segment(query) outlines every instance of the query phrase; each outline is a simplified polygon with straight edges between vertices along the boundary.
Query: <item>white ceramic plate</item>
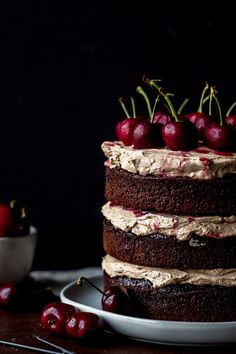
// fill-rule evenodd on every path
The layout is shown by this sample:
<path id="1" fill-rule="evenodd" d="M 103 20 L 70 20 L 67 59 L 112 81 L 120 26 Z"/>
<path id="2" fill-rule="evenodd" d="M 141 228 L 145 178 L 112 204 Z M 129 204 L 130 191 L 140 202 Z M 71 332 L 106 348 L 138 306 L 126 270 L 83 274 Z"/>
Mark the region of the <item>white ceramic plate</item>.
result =
<path id="1" fill-rule="evenodd" d="M 236 343 L 236 322 L 210 322 L 206 323 L 198 322 L 188 322 L 168 321 L 150 320 L 111 313 L 101 309 L 101 294 L 87 283 L 80 287 L 76 283 L 76 281 L 69 284 L 63 288 L 60 294 L 61 301 L 72 305 L 82 311 L 87 311 L 95 313 L 101 317 L 108 324 L 112 331 L 136 340 L 146 341 L 159 344 L 178 345 L 218 345 Z M 95 285 L 102 289 L 103 287 L 103 281 L 102 276 L 87 276 Z"/>

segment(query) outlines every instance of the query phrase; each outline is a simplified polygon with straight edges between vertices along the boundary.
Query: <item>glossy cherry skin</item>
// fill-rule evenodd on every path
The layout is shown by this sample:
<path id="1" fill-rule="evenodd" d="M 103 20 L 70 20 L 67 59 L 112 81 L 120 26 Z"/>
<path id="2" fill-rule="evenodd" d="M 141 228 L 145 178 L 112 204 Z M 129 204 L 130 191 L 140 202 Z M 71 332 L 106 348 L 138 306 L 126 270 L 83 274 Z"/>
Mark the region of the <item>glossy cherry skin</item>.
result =
<path id="1" fill-rule="evenodd" d="M 172 121 L 171 116 L 166 113 L 160 112 L 162 111 L 158 111 L 156 112 L 155 113 L 153 119 L 153 123 L 155 124 L 157 123 L 163 125 L 164 125 Z"/>
<path id="2" fill-rule="evenodd" d="M 77 339 L 84 339 L 88 337 L 93 336 L 98 333 L 103 329 L 103 320 L 97 315 L 93 313 L 87 312 L 79 312 L 72 315 L 67 319 L 66 324 L 66 334 L 70 337 Z"/>
<path id="3" fill-rule="evenodd" d="M 0 305 L 8 306 L 11 305 L 15 298 L 18 292 L 18 286 L 16 282 L 10 282 L 5 284 L 4 283 L 1 287 L 0 285 Z"/>
<path id="4" fill-rule="evenodd" d="M 207 146 L 212 149 L 221 151 L 222 150 L 228 150 L 232 147 L 233 139 L 233 131 L 231 127 L 227 125 L 220 125 L 216 123 L 211 123 L 211 124 L 207 126 L 204 132 L 205 140 Z"/>
<path id="5" fill-rule="evenodd" d="M 236 115 L 228 115 L 230 116 L 226 116 L 225 119 L 225 120 L 227 124 L 228 125 L 235 129 L 236 131 Z"/>
<path id="6" fill-rule="evenodd" d="M 161 131 L 162 127 L 160 124 L 155 124 L 151 123 L 148 121 L 139 121 L 136 125 L 133 132 L 133 137 L 132 141 L 134 148 L 141 149 L 149 148 L 154 147 L 159 147 L 164 146 L 164 144 Z"/>
<path id="7" fill-rule="evenodd" d="M 107 289 L 102 297 L 102 307 L 104 311 L 113 312 L 115 313 L 128 315 L 132 314 L 132 303 L 130 298 L 125 288 L 117 286 L 112 286 Z"/>
<path id="8" fill-rule="evenodd" d="M 204 131 L 206 127 L 206 126 L 210 124 L 211 120 L 210 116 L 204 113 L 196 112 L 194 112 L 192 113 L 184 116 L 195 125 L 198 131 L 200 140 L 204 140 Z"/>
<path id="9" fill-rule="evenodd" d="M 198 133 L 197 129 L 194 124 L 186 120 L 187 121 L 171 122 L 165 125 L 162 129 L 162 133 L 163 139 L 167 146 L 168 147 L 173 150 L 181 150 L 186 151 L 191 150 L 197 147 L 198 145 Z"/>
<path id="10" fill-rule="evenodd" d="M 10 207 L 10 206 L 4 204 L 0 204 L 0 237 L 2 236 L 6 236 L 6 233 L 11 229 L 13 225 L 12 224 L 12 211 Z"/>
<path id="11" fill-rule="evenodd" d="M 126 118 L 118 123 L 116 126 L 116 136 L 118 140 L 123 142 L 124 145 L 128 146 L 132 145 L 133 141 L 133 131 L 137 124 L 137 120 L 134 118 Z"/>
<path id="12" fill-rule="evenodd" d="M 59 302 L 55 302 L 47 305 L 43 310 L 41 314 L 41 323 L 42 327 L 51 333 L 60 335 L 61 334 L 65 333 L 66 327 L 66 322 L 69 317 L 77 312 L 77 310 L 71 305 Z"/>

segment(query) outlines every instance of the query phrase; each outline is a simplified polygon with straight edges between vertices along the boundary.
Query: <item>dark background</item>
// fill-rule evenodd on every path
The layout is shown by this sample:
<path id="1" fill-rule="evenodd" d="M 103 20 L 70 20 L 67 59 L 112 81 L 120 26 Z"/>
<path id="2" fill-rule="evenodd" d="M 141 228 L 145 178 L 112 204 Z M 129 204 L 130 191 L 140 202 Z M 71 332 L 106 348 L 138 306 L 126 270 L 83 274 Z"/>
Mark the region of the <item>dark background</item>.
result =
<path id="1" fill-rule="evenodd" d="M 235 44 L 236 26 L 234 12 L 227 2 L 207 3 L 188 1 L 147 1 L 142 2 L 124 1 L 28 1 L 17 1 L 9 0 L 1 2 L 0 9 L 0 163 L 0 195 L 2 200 L 16 198 L 30 208 L 32 222 L 39 230 L 39 240 L 34 265 L 34 269 L 69 269 L 100 264 L 102 255 L 102 221 L 100 209 L 104 201 L 104 158 L 99 147 L 103 140 L 114 139 L 115 124 L 125 117 L 117 100 L 121 96 L 128 97 L 135 94 L 135 89 L 144 74 L 154 78 L 161 78 L 168 89 L 175 94 L 176 105 L 186 97 L 190 97 L 189 109 L 197 109 L 200 93 L 206 81 L 217 86 L 223 111 L 236 99 L 235 84 Z"/>

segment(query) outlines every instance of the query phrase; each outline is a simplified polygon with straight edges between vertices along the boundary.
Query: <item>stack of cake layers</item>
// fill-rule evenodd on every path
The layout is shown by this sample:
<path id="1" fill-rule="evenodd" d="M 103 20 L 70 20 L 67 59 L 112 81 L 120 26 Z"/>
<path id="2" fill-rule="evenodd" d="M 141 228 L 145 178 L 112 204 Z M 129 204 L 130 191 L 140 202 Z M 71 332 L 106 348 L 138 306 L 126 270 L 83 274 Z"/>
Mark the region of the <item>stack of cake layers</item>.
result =
<path id="1" fill-rule="evenodd" d="M 152 319 L 186 321 L 236 321 L 236 153 L 218 153 L 205 147 L 186 152 L 164 149 L 135 149 L 120 142 L 104 142 L 101 147 L 107 159 L 105 163 L 106 169 L 105 194 L 107 202 L 101 210 L 104 216 L 103 243 L 106 254 L 102 263 L 105 288 L 114 285 L 125 286 L 132 299 L 134 307 L 134 315 Z"/>

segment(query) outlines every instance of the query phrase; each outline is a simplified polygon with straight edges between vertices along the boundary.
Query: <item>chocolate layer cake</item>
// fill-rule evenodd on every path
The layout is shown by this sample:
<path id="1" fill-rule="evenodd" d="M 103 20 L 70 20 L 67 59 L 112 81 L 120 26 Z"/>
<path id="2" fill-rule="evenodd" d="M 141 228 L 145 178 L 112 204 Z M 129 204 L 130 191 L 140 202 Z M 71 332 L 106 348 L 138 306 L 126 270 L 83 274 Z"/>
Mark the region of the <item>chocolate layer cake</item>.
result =
<path id="1" fill-rule="evenodd" d="M 101 146 L 107 159 L 106 164 L 106 182 L 105 193 L 108 203 L 103 206 L 104 223 L 103 242 L 105 251 L 108 255 L 103 260 L 105 287 L 115 284 L 126 286 L 132 298 L 136 308 L 134 315 L 155 319 L 190 321 L 229 321 L 236 320 L 236 185 L 236 153 L 220 153 L 204 147 L 189 152 L 173 151 L 166 149 L 136 149 L 126 146 L 119 142 L 106 142 Z"/>
<path id="2" fill-rule="evenodd" d="M 172 151 L 165 149 L 134 149 L 118 143 L 105 142 L 102 146 L 104 153 L 108 159 L 106 171 L 105 193 L 106 199 L 117 205 L 121 205 L 136 209 L 153 210 L 161 213 L 165 213 L 181 215 L 235 215 L 236 211 L 236 153 L 229 153 L 217 154 L 206 147 L 189 152 Z"/>
<path id="3" fill-rule="evenodd" d="M 236 270 L 229 269 L 225 271 L 221 269 L 202 271 L 197 272 L 196 270 L 183 272 L 173 269 L 151 268 L 136 266 L 116 260 L 109 256 L 106 256 L 103 262 L 104 268 L 109 270 L 110 276 L 105 272 L 104 276 L 106 288 L 114 285 L 125 286 L 129 293 L 134 305 L 136 315 L 149 318 L 162 320 L 185 321 L 232 321 L 236 319 L 236 308 L 235 304 L 236 292 Z"/>

